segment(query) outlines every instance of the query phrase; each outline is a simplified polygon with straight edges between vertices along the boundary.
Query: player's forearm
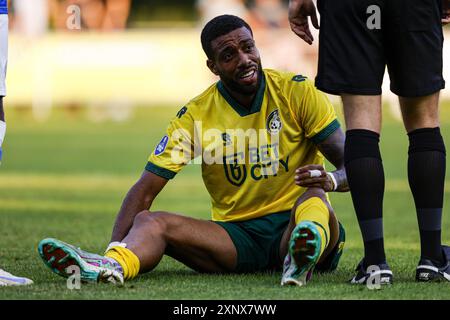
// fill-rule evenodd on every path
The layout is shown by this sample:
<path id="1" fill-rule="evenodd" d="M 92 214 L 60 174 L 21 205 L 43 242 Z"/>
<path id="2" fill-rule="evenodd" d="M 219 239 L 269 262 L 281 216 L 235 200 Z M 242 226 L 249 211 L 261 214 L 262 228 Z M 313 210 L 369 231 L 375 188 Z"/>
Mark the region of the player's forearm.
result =
<path id="1" fill-rule="evenodd" d="M 146 193 L 146 190 L 140 187 L 139 184 L 135 184 L 130 190 L 126 196 L 116 219 L 111 238 L 111 242 L 116 241 L 121 241 L 125 238 L 132 226 L 135 216 L 141 211 L 150 209 L 151 203 L 152 205 L 153 198 Z"/>
<path id="2" fill-rule="evenodd" d="M 348 184 L 345 168 L 344 167 L 342 168 L 332 172 L 334 179 L 333 183 L 336 183 L 335 190 L 337 192 L 346 192 L 350 190 Z"/>
<path id="3" fill-rule="evenodd" d="M 335 166 L 336 170 L 330 173 L 332 173 L 333 187 L 334 191 L 341 192 L 345 192 L 349 191 L 349 188 L 345 168 L 344 156 L 344 152 L 345 136 L 342 130 L 340 128 L 337 130 L 324 141 L 318 145 L 319 149 L 324 156 Z"/>

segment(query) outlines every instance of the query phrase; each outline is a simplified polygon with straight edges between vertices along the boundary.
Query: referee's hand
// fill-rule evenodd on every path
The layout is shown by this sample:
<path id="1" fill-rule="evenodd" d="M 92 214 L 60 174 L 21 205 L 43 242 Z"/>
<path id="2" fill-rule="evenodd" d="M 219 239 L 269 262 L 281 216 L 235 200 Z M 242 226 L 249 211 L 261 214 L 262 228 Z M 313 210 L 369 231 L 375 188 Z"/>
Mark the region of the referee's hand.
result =
<path id="1" fill-rule="evenodd" d="M 308 16 L 312 17 L 311 18 L 312 25 L 317 29 L 319 29 L 319 25 L 315 6 L 312 0 L 289 0 L 289 21 L 292 31 L 296 34 L 306 42 L 311 45 L 314 40 L 309 27 Z"/>

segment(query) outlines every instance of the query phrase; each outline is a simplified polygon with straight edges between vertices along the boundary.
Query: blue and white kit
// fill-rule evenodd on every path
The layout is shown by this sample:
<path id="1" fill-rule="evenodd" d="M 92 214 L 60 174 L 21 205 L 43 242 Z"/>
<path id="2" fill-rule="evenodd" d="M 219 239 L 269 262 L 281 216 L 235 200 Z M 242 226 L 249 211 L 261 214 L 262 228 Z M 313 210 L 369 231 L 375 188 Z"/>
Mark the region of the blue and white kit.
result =
<path id="1" fill-rule="evenodd" d="M 5 82 L 7 65 L 8 47 L 8 15 L 7 0 L 0 0 L 0 96 L 6 96 L 6 89 Z"/>
<path id="2" fill-rule="evenodd" d="M 0 0 L 0 97 L 6 95 L 6 89 L 5 82 L 7 65 L 8 47 L 8 15 L 7 0 Z M 0 160 L 1 162 L 2 152 L 1 146 L 3 142 L 6 130 L 6 125 L 4 121 L 0 121 Z"/>

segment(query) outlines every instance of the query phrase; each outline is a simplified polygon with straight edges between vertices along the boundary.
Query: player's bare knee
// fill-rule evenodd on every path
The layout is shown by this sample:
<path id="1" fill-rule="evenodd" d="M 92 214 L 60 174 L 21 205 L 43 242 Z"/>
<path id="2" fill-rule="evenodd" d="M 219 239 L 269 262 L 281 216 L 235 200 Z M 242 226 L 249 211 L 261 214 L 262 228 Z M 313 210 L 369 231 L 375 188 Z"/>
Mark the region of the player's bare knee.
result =
<path id="1" fill-rule="evenodd" d="M 167 213 L 163 212 L 152 212 L 145 210 L 136 215 L 134 221 L 134 225 L 148 228 L 161 233 L 165 232 L 167 224 Z"/>

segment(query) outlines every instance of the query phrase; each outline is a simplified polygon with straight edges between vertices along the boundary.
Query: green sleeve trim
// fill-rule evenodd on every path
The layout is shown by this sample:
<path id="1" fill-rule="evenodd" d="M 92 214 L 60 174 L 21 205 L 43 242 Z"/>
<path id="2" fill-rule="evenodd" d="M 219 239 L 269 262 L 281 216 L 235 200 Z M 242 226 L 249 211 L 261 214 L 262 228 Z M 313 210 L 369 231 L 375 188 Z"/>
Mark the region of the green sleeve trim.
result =
<path id="1" fill-rule="evenodd" d="M 311 139 L 315 144 L 319 144 L 324 141 L 339 128 L 340 128 L 340 124 L 338 120 L 336 119 L 333 121 L 326 127 L 321 131 L 311 138 Z"/>
<path id="2" fill-rule="evenodd" d="M 168 179 L 173 179 L 177 173 L 172 171 L 158 166 L 151 162 L 148 162 L 145 168 L 145 170 L 146 170 L 155 174 L 163 178 Z"/>

